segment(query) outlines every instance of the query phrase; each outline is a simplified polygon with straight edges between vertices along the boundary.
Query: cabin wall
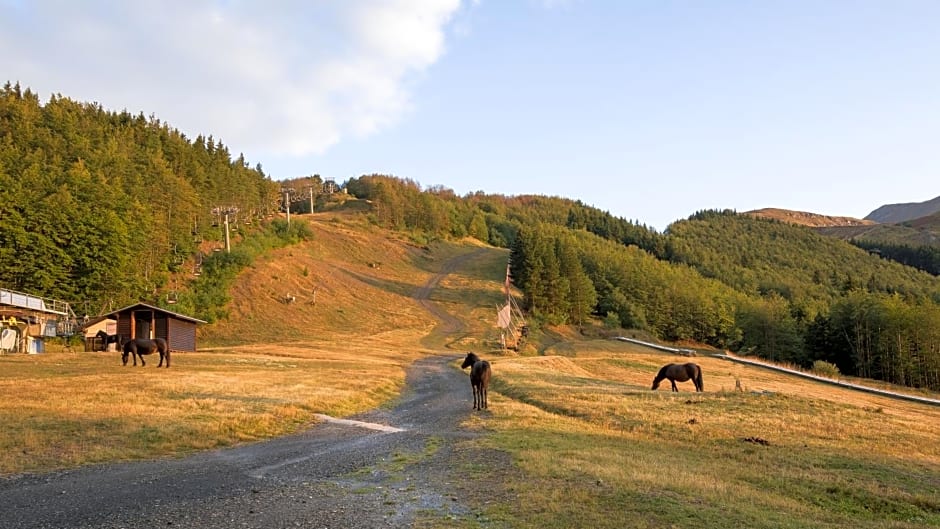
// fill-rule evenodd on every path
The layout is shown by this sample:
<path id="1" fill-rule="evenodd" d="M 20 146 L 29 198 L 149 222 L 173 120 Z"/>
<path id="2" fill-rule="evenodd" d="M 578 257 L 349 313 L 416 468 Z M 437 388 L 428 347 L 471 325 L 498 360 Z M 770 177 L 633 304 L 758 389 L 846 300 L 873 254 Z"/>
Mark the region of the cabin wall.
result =
<path id="1" fill-rule="evenodd" d="M 172 351 L 187 351 L 194 352 L 196 349 L 196 325 L 193 323 L 175 319 L 168 319 L 169 329 L 168 345 Z"/>

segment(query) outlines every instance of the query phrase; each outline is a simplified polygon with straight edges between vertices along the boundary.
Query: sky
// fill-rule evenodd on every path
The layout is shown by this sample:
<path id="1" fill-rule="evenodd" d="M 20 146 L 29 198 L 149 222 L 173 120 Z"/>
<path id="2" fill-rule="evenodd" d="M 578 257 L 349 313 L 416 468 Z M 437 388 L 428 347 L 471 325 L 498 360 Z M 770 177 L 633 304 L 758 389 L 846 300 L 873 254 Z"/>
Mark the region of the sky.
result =
<path id="1" fill-rule="evenodd" d="M 37 92 L 44 103 L 53 94 L 156 117 L 192 138 L 211 135 L 275 180 L 318 174 L 340 182 L 365 174 L 387 174 L 464 193 L 546 195 L 570 198 L 662 231 L 671 223 L 705 209 L 751 210 L 771 207 L 862 218 L 881 205 L 925 201 L 940 196 L 940 4 L 934 0 L 683 0 L 113 0 L 0 0 L 0 77 Z"/>

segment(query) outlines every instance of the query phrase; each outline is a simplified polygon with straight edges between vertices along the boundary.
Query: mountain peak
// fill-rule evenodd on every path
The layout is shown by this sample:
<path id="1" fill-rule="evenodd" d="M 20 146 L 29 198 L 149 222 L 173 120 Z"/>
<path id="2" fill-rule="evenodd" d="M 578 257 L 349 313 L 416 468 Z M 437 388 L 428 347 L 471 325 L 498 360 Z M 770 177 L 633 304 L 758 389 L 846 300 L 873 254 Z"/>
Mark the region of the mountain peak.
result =
<path id="1" fill-rule="evenodd" d="M 889 223 L 893 224 L 928 216 L 940 211 L 940 196 L 924 202 L 916 203 L 901 203 L 884 205 L 876 209 L 866 216 L 865 219 L 885 224 Z"/>

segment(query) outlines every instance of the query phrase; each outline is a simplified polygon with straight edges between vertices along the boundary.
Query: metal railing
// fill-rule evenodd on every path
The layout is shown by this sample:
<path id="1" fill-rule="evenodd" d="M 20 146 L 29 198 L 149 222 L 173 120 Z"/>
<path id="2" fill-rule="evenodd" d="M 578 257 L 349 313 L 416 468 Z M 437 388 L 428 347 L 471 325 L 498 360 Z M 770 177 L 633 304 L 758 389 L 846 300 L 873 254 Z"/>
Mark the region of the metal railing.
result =
<path id="1" fill-rule="evenodd" d="M 70 305 L 66 302 L 50 298 L 46 298 L 32 295 L 7 289 L 0 288 L 0 305 L 6 305 L 45 313 L 56 314 L 69 317 L 74 317 Z"/>

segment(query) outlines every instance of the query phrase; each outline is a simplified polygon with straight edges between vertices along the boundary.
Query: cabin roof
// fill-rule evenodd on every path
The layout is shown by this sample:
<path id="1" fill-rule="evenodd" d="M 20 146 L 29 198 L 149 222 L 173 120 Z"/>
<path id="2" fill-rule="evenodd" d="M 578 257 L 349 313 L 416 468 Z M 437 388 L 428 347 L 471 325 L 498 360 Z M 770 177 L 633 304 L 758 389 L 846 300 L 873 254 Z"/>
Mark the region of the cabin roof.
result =
<path id="1" fill-rule="evenodd" d="M 106 317 L 114 316 L 116 317 L 119 313 L 131 310 L 146 309 L 152 310 L 158 312 L 164 313 L 178 319 L 198 324 L 206 324 L 207 322 L 202 320 L 181 314 L 159 307 L 145 303 L 140 302 L 127 306 L 104 315 Z"/>

